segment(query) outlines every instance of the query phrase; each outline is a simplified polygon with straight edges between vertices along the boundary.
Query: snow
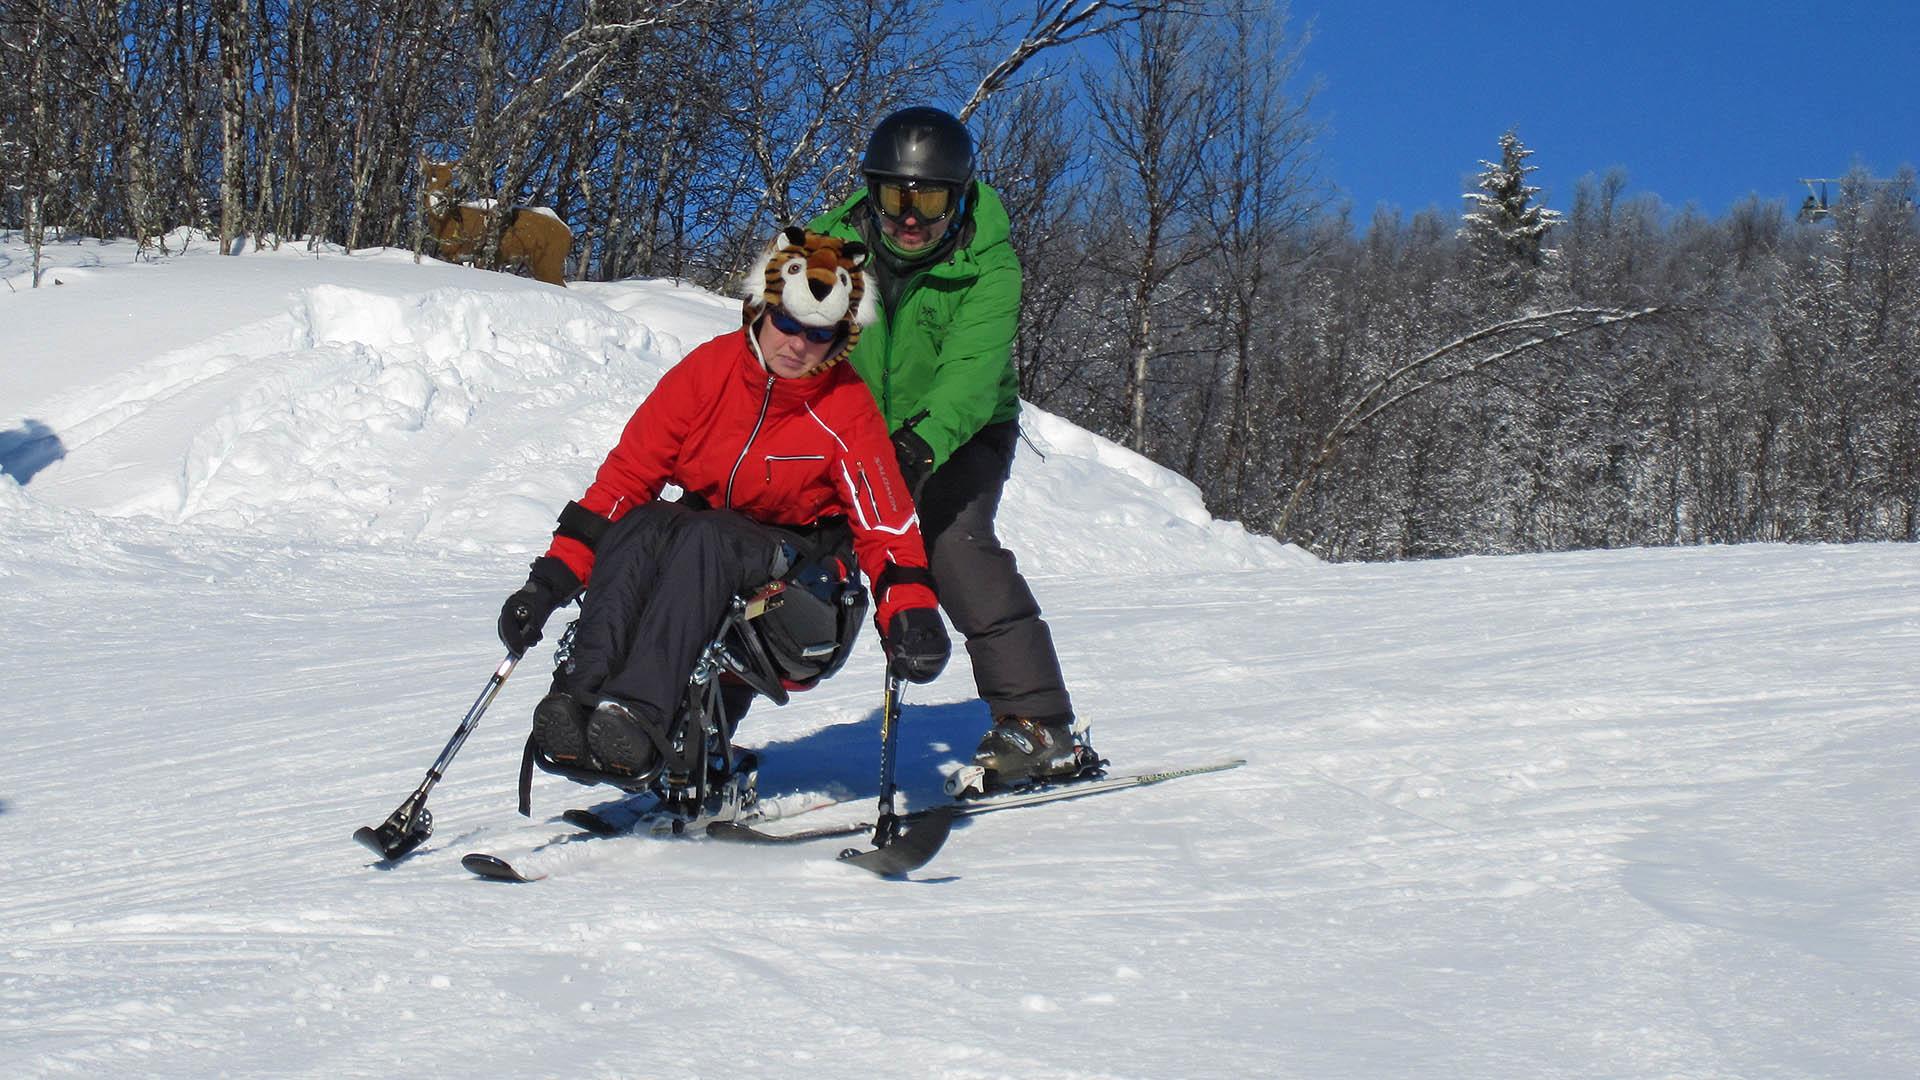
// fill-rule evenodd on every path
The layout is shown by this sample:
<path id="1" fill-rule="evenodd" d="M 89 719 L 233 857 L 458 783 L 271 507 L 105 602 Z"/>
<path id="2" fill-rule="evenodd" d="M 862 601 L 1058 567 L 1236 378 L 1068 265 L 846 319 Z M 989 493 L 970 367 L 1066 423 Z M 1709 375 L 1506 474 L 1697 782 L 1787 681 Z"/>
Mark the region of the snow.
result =
<path id="1" fill-rule="evenodd" d="M 491 212 L 497 201 L 490 198 L 481 198 L 461 201 L 460 206 L 484 213 Z M 549 218 L 565 226 L 565 222 L 554 208 L 542 206 L 519 206 L 514 209 L 529 211 Z"/>
<path id="2" fill-rule="evenodd" d="M 1149 767 L 1245 755 L 1247 768 L 1175 784 L 969 820 L 911 881 L 886 882 L 833 862 L 831 844 L 768 851 L 643 837 L 560 846 L 537 855 L 556 876 L 531 886 L 485 884 L 458 868 L 466 850 L 520 851 L 568 832 L 557 813 L 610 795 L 539 776 L 531 823 L 513 813 L 513 774 L 549 654 L 531 654 L 432 795 L 437 834 L 414 858 L 385 871 L 347 837 L 412 791 L 500 660 L 493 615 L 639 399 L 677 356 L 738 322 L 736 302 L 664 281 L 553 287 L 385 252 L 211 252 L 138 262 L 125 244 L 58 245 L 48 288 L 25 289 L 25 248 L 1 238 L 0 486 L 0 711 L 14 751 L 0 768 L 0 1072 L 7 1076 L 1236 1077 L 1884 1077 L 1910 1075 L 1920 1055 L 1919 553 L 1910 545 L 1643 550 L 1389 565 L 1330 565 L 1208 517 L 1192 485 L 1057 418 L 1032 409 L 1001 520 L 1052 622 L 1078 706 L 1117 767 Z M 879 665 L 870 634 L 842 675 L 782 708 L 759 705 L 742 734 L 766 753 L 762 790 L 795 801 L 837 791 L 872 809 Z M 907 802 L 925 804 L 987 723 L 962 652 L 941 681 L 910 691 L 900 766 Z"/>

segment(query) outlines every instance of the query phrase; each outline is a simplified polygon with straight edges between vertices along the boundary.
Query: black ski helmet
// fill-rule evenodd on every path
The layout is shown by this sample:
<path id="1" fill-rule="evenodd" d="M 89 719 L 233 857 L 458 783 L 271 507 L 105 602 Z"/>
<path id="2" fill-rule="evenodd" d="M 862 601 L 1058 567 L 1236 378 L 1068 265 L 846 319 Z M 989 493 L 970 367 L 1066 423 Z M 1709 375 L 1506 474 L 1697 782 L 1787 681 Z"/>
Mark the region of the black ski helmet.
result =
<path id="1" fill-rule="evenodd" d="M 870 139 L 861 170 L 870 177 L 883 177 L 944 183 L 962 187 L 974 177 L 974 143 L 965 126 L 954 116 L 936 108 L 916 106 L 894 112 L 879 123 Z"/>

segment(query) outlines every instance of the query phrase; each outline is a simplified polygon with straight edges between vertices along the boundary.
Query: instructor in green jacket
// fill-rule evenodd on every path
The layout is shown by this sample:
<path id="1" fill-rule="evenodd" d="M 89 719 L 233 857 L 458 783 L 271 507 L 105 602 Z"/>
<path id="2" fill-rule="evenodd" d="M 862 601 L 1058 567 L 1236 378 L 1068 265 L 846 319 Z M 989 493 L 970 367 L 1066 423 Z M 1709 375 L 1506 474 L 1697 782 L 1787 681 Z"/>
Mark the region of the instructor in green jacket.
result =
<path id="1" fill-rule="evenodd" d="M 843 204 L 813 220 L 809 228 L 868 244 L 880 290 L 881 319 L 863 332 L 849 360 L 871 389 L 890 429 L 903 472 L 914 489 L 931 570 L 943 608 L 965 638 L 978 690 L 995 718 L 975 755 L 989 790 L 1074 774 L 1098 762 L 1075 718 L 1048 627 L 1029 587 L 995 534 L 994 521 L 1015 454 L 1020 403 L 1012 347 L 1018 324 L 1022 272 L 1010 241 L 1010 220 L 997 193 L 975 178 L 973 141 L 961 121 L 938 109 L 917 106 L 894 113 L 877 125 L 862 163 L 867 186 Z"/>

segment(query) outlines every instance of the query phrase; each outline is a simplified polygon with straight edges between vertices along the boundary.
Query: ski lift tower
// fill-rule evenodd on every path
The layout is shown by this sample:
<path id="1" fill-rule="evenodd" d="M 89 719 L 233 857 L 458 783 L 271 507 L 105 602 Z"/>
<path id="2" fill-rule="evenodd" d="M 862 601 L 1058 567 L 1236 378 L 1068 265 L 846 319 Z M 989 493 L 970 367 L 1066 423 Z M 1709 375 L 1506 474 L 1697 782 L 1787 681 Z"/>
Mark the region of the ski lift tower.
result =
<path id="1" fill-rule="evenodd" d="M 1798 218 L 1803 222 L 1819 221 L 1829 216 L 1833 209 L 1830 192 L 1839 193 L 1850 181 L 1864 192 L 1903 187 L 1903 182 L 1899 180 L 1863 177 L 1844 177 L 1840 178 L 1802 178 L 1801 182 L 1808 188 L 1808 194 L 1798 211 Z"/>
<path id="2" fill-rule="evenodd" d="M 1808 188 L 1808 194 L 1798 210 L 1798 219 L 1803 222 L 1816 221 L 1824 218 L 1830 213 L 1829 192 L 1829 185 L 1838 184 L 1838 180 L 1826 178 L 1801 178 L 1801 182 Z"/>

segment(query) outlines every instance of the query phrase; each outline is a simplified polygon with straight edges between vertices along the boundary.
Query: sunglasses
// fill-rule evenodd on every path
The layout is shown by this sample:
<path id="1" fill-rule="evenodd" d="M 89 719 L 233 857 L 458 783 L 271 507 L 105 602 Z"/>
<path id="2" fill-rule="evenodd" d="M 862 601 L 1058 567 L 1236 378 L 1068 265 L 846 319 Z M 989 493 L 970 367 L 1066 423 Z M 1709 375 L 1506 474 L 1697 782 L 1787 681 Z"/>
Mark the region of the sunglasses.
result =
<path id="1" fill-rule="evenodd" d="M 838 324 L 827 327 L 813 327 L 802 323 L 780 308 L 772 308 L 769 312 L 769 317 L 776 329 L 787 336 L 802 336 L 809 342 L 816 344 L 826 344 L 835 340 L 841 333 Z"/>
<path id="2" fill-rule="evenodd" d="M 929 224 L 942 220 L 954 211 L 958 200 L 956 191 L 952 186 L 936 185 L 923 187 L 913 186 L 913 182 L 879 180 L 869 184 L 873 200 L 885 217 L 899 223 L 911 212 L 918 221 Z"/>

